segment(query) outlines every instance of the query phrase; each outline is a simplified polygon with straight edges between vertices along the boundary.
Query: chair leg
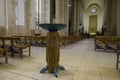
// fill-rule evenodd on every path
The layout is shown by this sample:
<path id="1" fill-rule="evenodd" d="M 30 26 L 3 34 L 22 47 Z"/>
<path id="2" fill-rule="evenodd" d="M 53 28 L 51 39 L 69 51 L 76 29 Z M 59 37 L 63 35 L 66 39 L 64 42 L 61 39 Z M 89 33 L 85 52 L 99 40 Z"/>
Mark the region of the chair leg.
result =
<path id="1" fill-rule="evenodd" d="M 14 53 L 12 47 L 11 48 L 11 57 L 13 58 L 14 57 Z"/>
<path id="2" fill-rule="evenodd" d="M 118 69 L 119 59 L 119 53 L 117 53 L 117 60 L 116 65 L 116 69 Z"/>
<path id="3" fill-rule="evenodd" d="M 29 45 L 29 56 L 31 56 L 31 47 Z"/>
<path id="4" fill-rule="evenodd" d="M 8 59 L 7 48 L 4 53 L 5 53 L 5 62 L 8 63 Z"/>
<path id="5" fill-rule="evenodd" d="M 11 56 L 13 59 L 14 55 L 14 54 L 15 53 L 11 52 Z"/>
<path id="6" fill-rule="evenodd" d="M 117 70 L 118 68 L 118 57 L 117 55 L 116 67 Z"/>
<path id="7" fill-rule="evenodd" d="M 23 51 L 21 47 L 20 49 L 20 57 L 22 60 L 23 56 Z"/>

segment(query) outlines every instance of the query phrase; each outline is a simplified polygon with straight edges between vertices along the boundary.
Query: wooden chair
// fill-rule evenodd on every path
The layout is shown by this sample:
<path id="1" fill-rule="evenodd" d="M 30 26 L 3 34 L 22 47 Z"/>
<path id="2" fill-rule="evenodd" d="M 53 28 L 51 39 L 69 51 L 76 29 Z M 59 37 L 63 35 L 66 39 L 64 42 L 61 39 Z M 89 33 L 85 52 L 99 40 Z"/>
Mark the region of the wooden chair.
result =
<path id="1" fill-rule="evenodd" d="M 12 49 L 11 47 L 12 51 L 11 50 L 12 54 L 12 57 L 14 57 L 14 53 L 19 53 L 20 54 L 20 58 L 23 58 L 23 52 L 27 52 L 28 51 L 29 52 L 29 56 L 31 56 L 31 50 L 30 52 L 31 48 L 29 44 L 24 45 L 26 44 L 22 44 L 22 39 L 19 37 L 12 37 L 11 44 L 12 42 Z M 27 49 L 25 48 L 30 48 L 28 50 L 24 51 L 24 49 Z"/>
<path id="2" fill-rule="evenodd" d="M 0 55 L 1 53 L 4 58 L 5 56 L 5 62 L 8 63 L 8 60 L 7 49 L 3 48 L 0 48 Z"/>
<path id="3" fill-rule="evenodd" d="M 11 51 L 11 45 L 12 47 L 11 42 L 11 38 L 13 37 L 2 37 L 2 46 L 0 47 L 5 48 L 6 48 L 8 53 L 9 52 Z"/>
<path id="4" fill-rule="evenodd" d="M 60 44 L 64 49 L 67 43 L 67 37 L 65 36 L 61 36 L 60 39 Z"/>
<path id="5" fill-rule="evenodd" d="M 40 36 L 36 36 L 35 43 L 36 41 L 36 46 L 40 47 L 41 45 L 42 47 L 42 37 Z"/>
<path id="6" fill-rule="evenodd" d="M 25 44 L 31 45 L 31 36 L 24 36 L 25 40 Z"/>
<path id="7" fill-rule="evenodd" d="M 118 69 L 118 66 L 120 62 L 119 58 L 120 54 L 120 52 L 117 52 L 117 58 L 116 65 L 116 69 Z"/>
<path id="8" fill-rule="evenodd" d="M 46 47 L 46 43 L 48 38 L 47 36 L 41 36 L 41 45 L 42 47 Z"/>

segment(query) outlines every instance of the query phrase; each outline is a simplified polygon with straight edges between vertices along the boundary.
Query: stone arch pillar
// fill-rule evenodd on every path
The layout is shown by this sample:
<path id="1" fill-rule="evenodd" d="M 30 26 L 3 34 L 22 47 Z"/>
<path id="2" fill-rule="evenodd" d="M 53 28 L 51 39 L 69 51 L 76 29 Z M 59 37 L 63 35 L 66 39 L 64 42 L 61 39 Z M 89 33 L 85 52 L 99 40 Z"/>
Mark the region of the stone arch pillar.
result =
<path id="1" fill-rule="evenodd" d="M 18 34 L 17 31 L 16 22 L 15 9 L 17 4 L 17 0 L 5 0 L 5 10 L 6 24 L 6 36 L 10 36 Z"/>
<path id="2" fill-rule="evenodd" d="M 69 5 L 68 7 L 69 3 L 69 0 L 56 0 L 56 10 L 55 8 L 56 13 L 55 18 L 55 22 L 53 23 L 60 23 L 67 24 L 68 26 L 69 22 Z M 64 29 L 60 31 L 59 30 L 60 35 L 68 35 L 68 27 Z"/>
<path id="3" fill-rule="evenodd" d="M 31 4 L 30 1 L 32 0 L 26 0 L 25 5 L 25 35 L 30 35 L 31 31 L 30 30 L 30 23 L 31 11 L 30 6 L 31 8 Z"/>
<path id="4" fill-rule="evenodd" d="M 117 7 L 118 3 L 117 5 L 117 0 L 107 0 L 107 10 L 106 15 L 107 13 L 106 20 L 106 24 L 107 30 L 106 35 L 113 35 L 113 36 L 117 35 L 117 23 L 118 25 L 117 20 Z M 119 10 L 118 9 L 118 11 L 119 11 Z"/>

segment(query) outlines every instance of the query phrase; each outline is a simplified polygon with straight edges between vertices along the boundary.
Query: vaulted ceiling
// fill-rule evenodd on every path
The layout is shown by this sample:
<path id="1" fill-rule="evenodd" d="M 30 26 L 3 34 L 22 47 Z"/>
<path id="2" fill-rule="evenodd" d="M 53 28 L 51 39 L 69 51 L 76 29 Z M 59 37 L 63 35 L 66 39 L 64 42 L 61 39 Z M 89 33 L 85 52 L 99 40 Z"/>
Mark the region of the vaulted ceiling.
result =
<path id="1" fill-rule="evenodd" d="M 91 5 L 94 4 L 100 6 L 102 9 L 104 6 L 104 4 L 106 0 L 82 0 L 82 1 L 84 5 L 85 10 L 87 8 Z"/>

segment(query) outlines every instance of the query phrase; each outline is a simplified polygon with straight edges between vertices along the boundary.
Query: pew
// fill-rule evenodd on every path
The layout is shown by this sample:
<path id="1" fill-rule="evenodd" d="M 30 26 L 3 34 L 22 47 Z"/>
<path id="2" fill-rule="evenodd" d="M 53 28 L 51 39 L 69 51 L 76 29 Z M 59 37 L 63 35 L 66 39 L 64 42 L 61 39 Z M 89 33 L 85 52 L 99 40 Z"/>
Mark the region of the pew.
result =
<path id="1" fill-rule="evenodd" d="M 120 37 L 114 36 L 106 36 L 105 42 L 105 46 L 106 50 L 112 50 L 117 51 L 117 47 L 118 39 Z"/>
<path id="2" fill-rule="evenodd" d="M 80 36 L 74 36 L 70 35 L 72 36 L 60 36 L 60 45 L 64 46 L 65 47 L 67 45 L 69 45 L 73 43 L 84 39 L 84 36 L 78 35 Z"/>
<path id="3" fill-rule="evenodd" d="M 36 46 L 39 46 L 46 47 L 47 36 L 37 36 L 36 39 Z"/>
<path id="4" fill-rule="evenodd" d="M 17 37 L 22 38 L 20 37 L 24 38 L 23 42 L 25 43 L 23 44 L 28 44 L 32 46 L 39 46 L 46 47 L 47 36 L 14 36 L 12 37 Z M 70 35 L 72 36 L 60 36 L 59 41 L 60 39 L 60 45 L 64 46 L 65 48 L 65 45 L 68 45 L 73 43 L 77 41 L 79 41 L 85 38 L 85 37 L 80 35 L 78 36 L 74 36 Z"/>
<path id="5" fill-rule="evenodd" d="M 120 43 L 120 39 L 119 41 L 120 37 L 114 36 L 96 36 L 94 40 L 95 47 L 95 51 L 97 49 L 103 49 L 104 51 L 111 50 L 117 51 L 119 45 L 117 44 Z"/>
<path id="6" fill-rule="evenodd" d="M 98 49 L 104 49 L 105 51 L 105 42 L 106 36 L 96 36 L 94 40 L 95 47 L 95 51 Z"/>
<path id="7" fill-rule="evenodd" d="M 119 58 L 120 54 L 120 37 L 116 36 L 96 36 L 95 38 L 95 51 L 97 47 L 96 46 L 96 45 L 100 44 L 104 44 L 105 48 L 105 51 L 111 49 L 109 50 L 113 50 L 117 52 L 117 56 L 116 54 L 117 58 L 116 63 L 116 68 L 117 70 L 120 62 Z"/>

